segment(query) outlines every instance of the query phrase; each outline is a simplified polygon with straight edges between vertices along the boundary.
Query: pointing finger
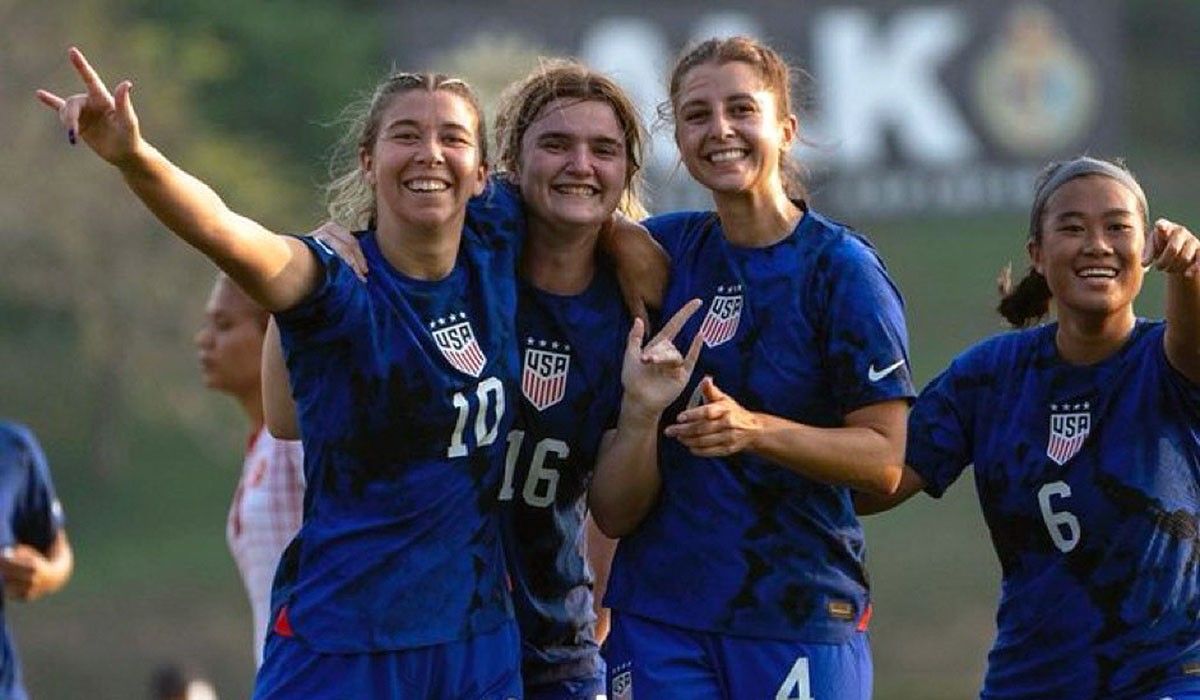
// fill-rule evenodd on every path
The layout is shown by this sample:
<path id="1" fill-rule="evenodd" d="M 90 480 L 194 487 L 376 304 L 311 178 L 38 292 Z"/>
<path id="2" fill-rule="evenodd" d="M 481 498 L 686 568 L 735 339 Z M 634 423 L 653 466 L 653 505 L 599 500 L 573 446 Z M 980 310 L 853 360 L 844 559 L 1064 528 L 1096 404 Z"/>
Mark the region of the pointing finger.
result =
<path id="1" fill-rule="evenodd" d="M 683 326 L 702 305 L 701 299 L 692 299 L 675 313 L 667 322 L 651 342 L 655 342 L 661 339 L 666 339 L 673 340 Z"/>
<path id="2" fill-rule="evenodd" d="M 69 51 L 70 60 L 86 86 L 89 96 L 110 107 L 113 105 L 113 97 L 98 74 L 93 68 L 79 49 L 72 46 Z"/>
<path id="3" fill-rule="evenodd" d="M 55 94 L 45 90 L 37 89 L 35 93 L 38 100 L 51 109 L 57 112 L 64 104 L 65 100 Z"/>
<path id="4" fill-rule="evenodd" d="M 703 336 L 699 333 L 696 333 L 687 352 L 685 359 L 685 367 L 690 377 L 690 375 L 695 366 L 702 347 Z"/>

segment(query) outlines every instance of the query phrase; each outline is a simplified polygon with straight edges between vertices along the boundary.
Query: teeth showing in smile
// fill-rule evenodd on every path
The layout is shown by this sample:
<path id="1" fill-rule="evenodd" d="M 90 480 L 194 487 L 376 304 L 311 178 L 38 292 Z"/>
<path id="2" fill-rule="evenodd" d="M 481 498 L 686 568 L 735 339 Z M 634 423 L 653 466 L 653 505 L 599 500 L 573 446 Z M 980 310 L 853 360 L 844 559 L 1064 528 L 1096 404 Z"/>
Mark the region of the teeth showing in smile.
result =
<path id="1" fill-rule="evenodd" d="M 711 163 L 721 163 L 736 160 L 744 157 L 748 155 L 748 151 L 741 149 L 729 149 L 715 152 L 708 155 L 707 158 Z"/>
<path id="2" fill-rule="evenodd" d="M 438 192 L 448 189 L 449 185 L 443 181 L 431 179 L 419 179 L 406 182 L 405 187 L 414 192 Z"/>
<path id="3" fill-rule="evenodd" d="M 598 194 L 598 189 L 589 185 L 558 185 L 553 187 L 554 191 L 561 194 L 588 197 Z"/>
<path id="4" fill-rule="evenodd" d="M 1110 279 L 1117 277 L 1117 270 L 1112 268 L 1092 267 L 1078 270 L 1077 275 L 1084 278 L 1103 278 Z"/>

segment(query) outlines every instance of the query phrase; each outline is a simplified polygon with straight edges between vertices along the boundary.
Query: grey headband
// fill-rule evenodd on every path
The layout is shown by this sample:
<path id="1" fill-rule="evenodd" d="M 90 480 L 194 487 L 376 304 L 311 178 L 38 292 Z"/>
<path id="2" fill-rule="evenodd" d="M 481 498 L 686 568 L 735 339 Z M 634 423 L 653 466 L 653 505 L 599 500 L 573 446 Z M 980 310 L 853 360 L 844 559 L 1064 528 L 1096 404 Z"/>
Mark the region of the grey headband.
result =
<path id="1" fill-rule="evenodd" d="M 1092 175 L 1099 175 L 1107 177 L 1123 185 L 1135 195 L 1145 218 L 1148 232 L 1149 210 L 1145 195 L 1140 185 L 1127 170 L 1110 162 L 1086 156 L 1082 156 L 1072 160 L 1053 165 L 1043 174 L 1044 180 L 1036 189 L 1031 214 L 1029 233 L 1030 238 L 1035 237 L 1041 215 L 1048 199 L 1057 189 L 1067 182 L 1078 177 Z"/>

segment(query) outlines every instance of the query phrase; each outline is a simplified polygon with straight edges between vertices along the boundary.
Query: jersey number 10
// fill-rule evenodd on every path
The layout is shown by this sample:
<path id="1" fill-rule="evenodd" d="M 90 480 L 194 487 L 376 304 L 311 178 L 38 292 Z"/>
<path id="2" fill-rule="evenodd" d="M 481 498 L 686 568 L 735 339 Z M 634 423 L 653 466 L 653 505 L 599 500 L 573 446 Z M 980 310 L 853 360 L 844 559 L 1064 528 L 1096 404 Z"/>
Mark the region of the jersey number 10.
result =
<path id="1" fill-rule="evenodd" d="M 475 447 L 482 447 L 492 444 L 498 436 L 499 427 L 505 412 L 505 397 L 503 383 L 497 377 L 488 377 L 475 386 L 477 409 L 474 424 Z M 469 450 L 464 438 L 472 405 L 462 392 L 455 392 L 452 397 L 452 403 L 458 413 L 456 423 L 447 452 L 447 458 L 467 456 Z"/>

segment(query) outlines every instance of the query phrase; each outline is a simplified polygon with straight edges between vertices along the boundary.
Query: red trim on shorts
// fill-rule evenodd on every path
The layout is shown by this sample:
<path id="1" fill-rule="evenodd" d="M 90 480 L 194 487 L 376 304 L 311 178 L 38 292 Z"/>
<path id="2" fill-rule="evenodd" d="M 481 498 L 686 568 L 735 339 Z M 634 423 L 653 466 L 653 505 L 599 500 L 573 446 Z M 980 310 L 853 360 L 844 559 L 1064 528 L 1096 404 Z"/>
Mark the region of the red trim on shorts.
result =
<path id="1" fill-rule="evenodd" d="M 860 617 L 856 627 L 857 631 L 862 632 L 866 632 L 868 628 L 873 612 L 872 604 L 869 602 Z"/>
<path id="2" fill-rule="evenodd" d="M 290 638 L 294 636 L 287 614 L 287 605 L 281 607 L 275 621 L 273 628 L 274 633 L 280 636 Z"/>

